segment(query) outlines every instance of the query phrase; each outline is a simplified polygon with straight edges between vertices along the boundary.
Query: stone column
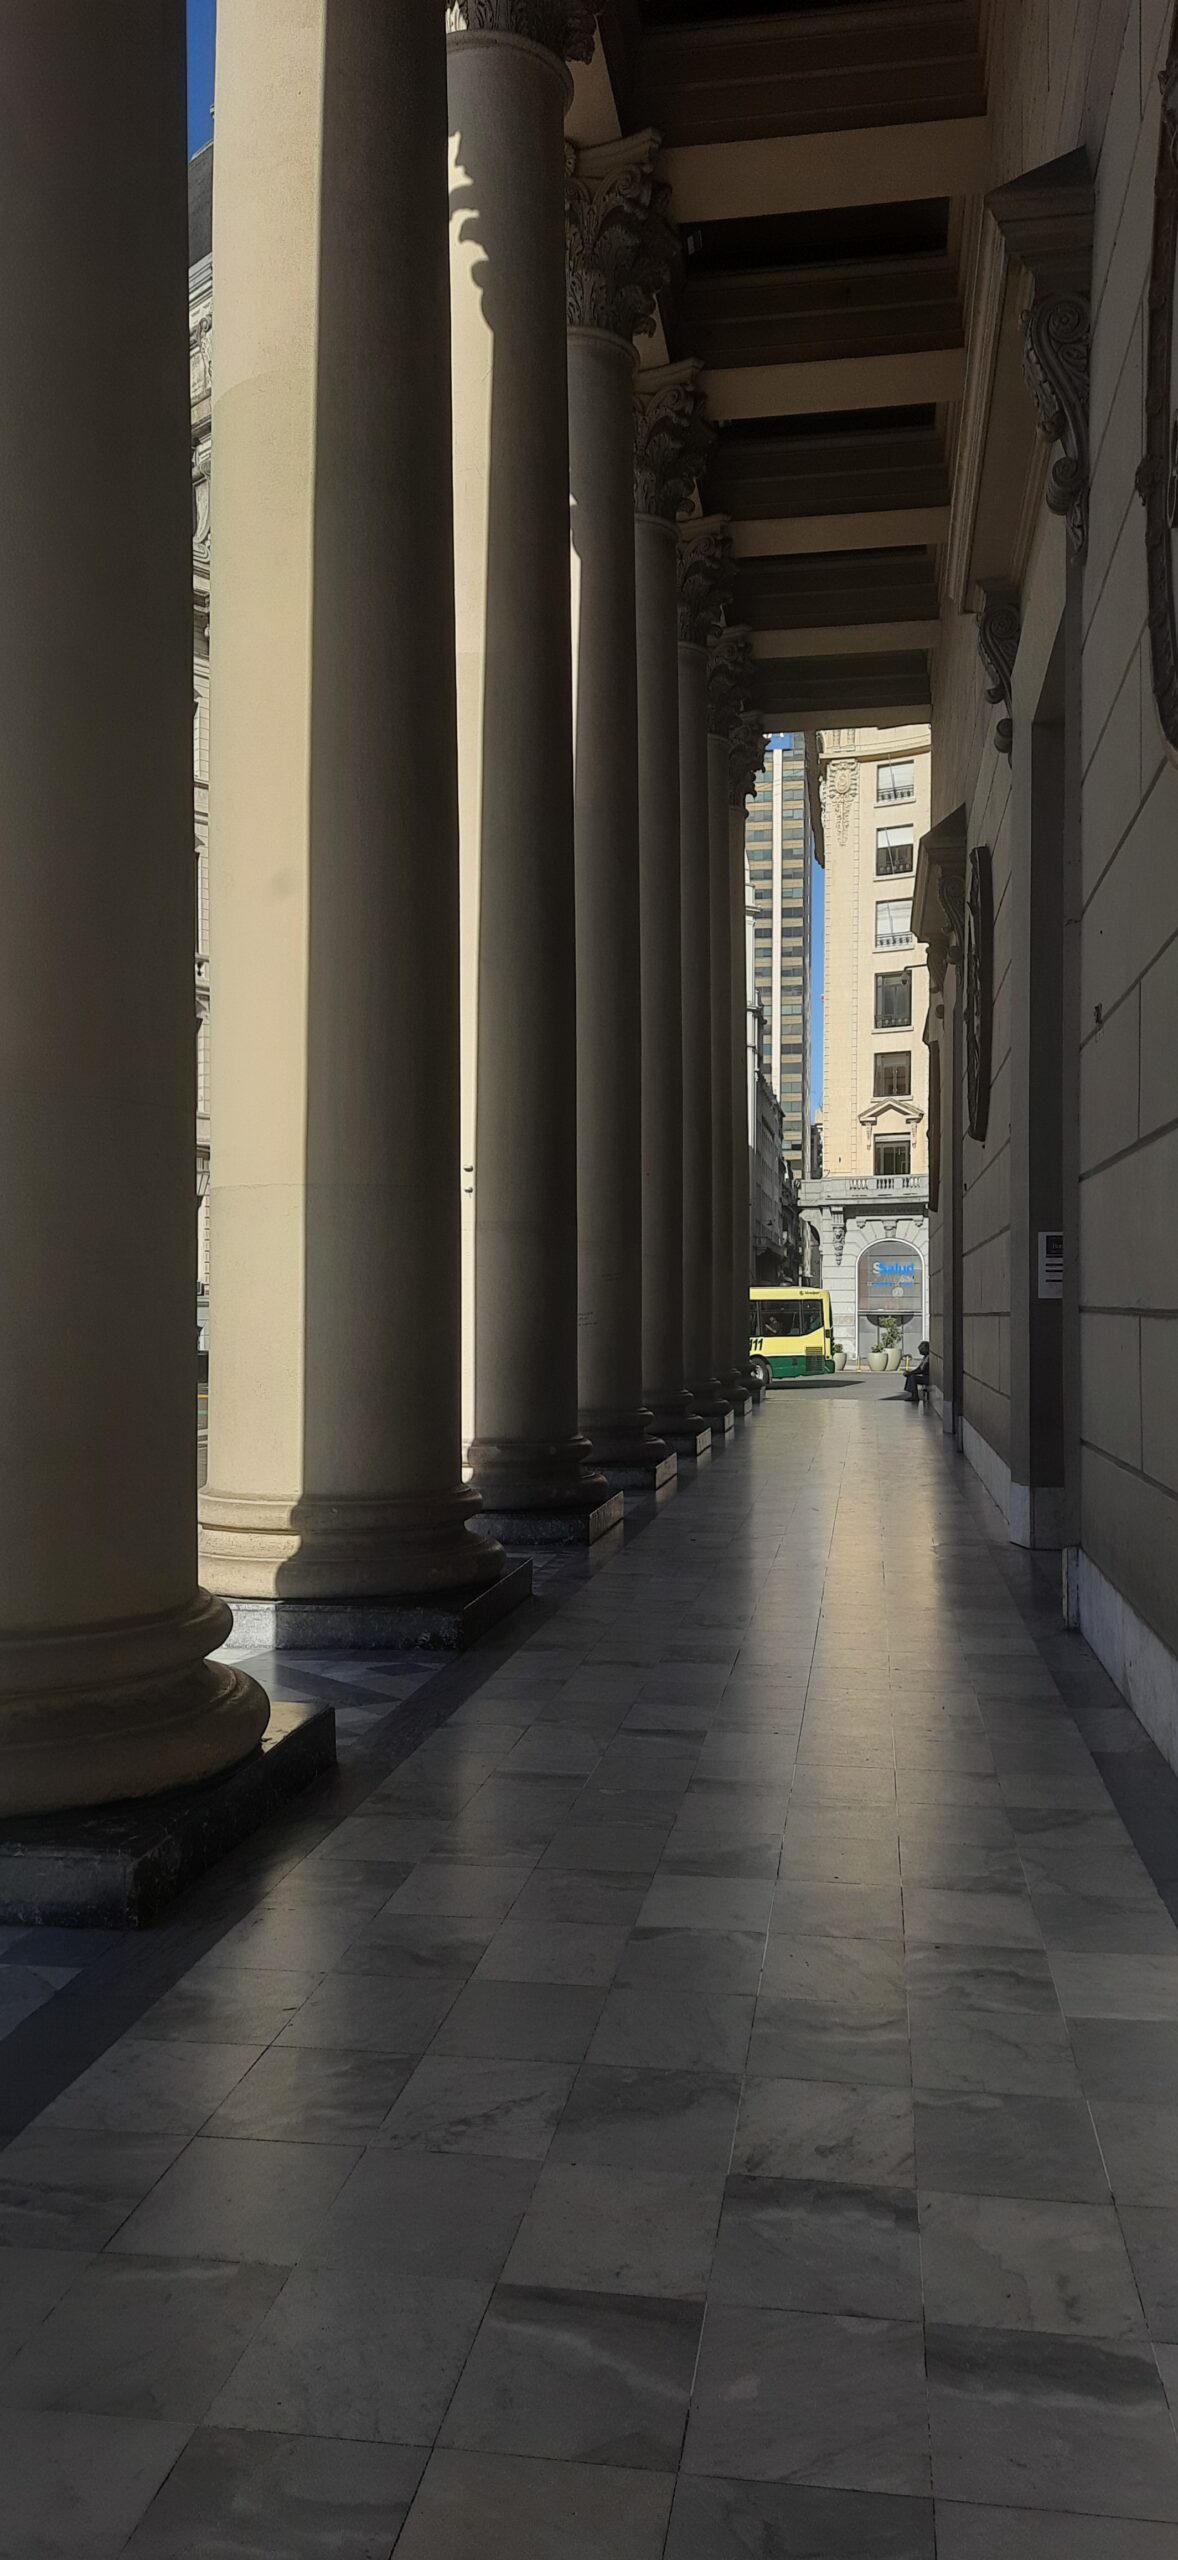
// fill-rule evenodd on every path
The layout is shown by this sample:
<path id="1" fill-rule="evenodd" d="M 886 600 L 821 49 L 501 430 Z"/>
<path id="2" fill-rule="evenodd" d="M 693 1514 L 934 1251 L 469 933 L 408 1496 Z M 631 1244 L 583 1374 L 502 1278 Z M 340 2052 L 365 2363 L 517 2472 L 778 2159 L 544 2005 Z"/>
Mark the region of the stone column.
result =
<path id="1" fill-rule="evenodd" d="M 733 1234 L 732 1358 L 735 1374 L 749 1388 L 750 1288 L 752 1278 L 748 1078 L 748 1005 L 745 862 L 746 804 L 764 759 L 765 741 L 759 715 L 747 708 L 738 714 L 729 737 L 729 891 L 732 977 Z"/>
<path id="2" fill-rule="evenodd" d="M 638 746 L 633 509 L 635 330 L 651 327 L 656 286 L 670 265 L 671 238 L 652 198 L 656 135 L 649 133 L 570 154 L 566 185 L 578 1066 L 577 1095 L 580 1421 L 611 1487 L 659 1487 L 675 1475 L 675 1457 L 653 1432 L 642 1394 L 642 1226 L 641 1031 Z"/>
<path id="3" fill-rule="evenodd" d="M 445 53 L 442 25 L 415 1 L 237 0 L 220 27 L 217 83 L 212 725 L 213 1241 L 209 1480 L 201 1504 L 208 1578 L 241 1603 L 239 1632 L 280 1641 L 396 1641 L 389 1605 L 495 1582 L 503 1554 L 468 1531 L 474 1500 L 461 1484 L 459 1433 L 458 881 L 447 303 Z"/>
<path id="4" fill-rule="evenodd" d="M 732 1400 L 736 1414 L 742 1418 L 751 1408 L 751 1393 L 734 1353 L 733 1324 L 736 1255 L 734 1227 L 733 978 L 730 870 L 730 737 L 742 704 L 742 681 L 748 653 L 747 633 L 728 625 L 711 644 L 708 666 L 711 1010 L 713 1142 L 712 1157 L 713 1211 L 712 1263 L 713 1285 L 713 1353 L 723 1393 Z"/>
<path id="5" fill-rule="evenodd" d="M 576 969 L 572 781 L 568 440 L 563 119 L 570 91 L 565 55 L 590 58 L 594 12 L 580 0 L 449 0 L 452 358 L 454 391 L 459 775 L 465 946 L 466 1127 L 461 1161 L 473 1167 L 473 1473 L 491 1521 L 520 1542 L 590 1538 L 620 1518 L 622 1499 L 586 1466 L 590 1448 L 578 1429 Z"/>
<path id="6" fill-rule="evenodd" d="M 643 370 L 635 388 L 635 514 L 641 942 L 643 1376 L 645 1397 L 660 1435 L 684 1457 L 711 1450 L 711 1425 L 696 1411 L 685 1383 L 684 1318 L 683 1010 L 680 857 L 679 719 L 675 516 L 690 499 L 711 439 L 698 386 L 698 363 Z"/>
<path id="7" fill-rule="evenodd" d="M 195 1289 L 191 509 L 186 277 L 185 40 L 183 0 L 127 0 L 118 10 L 37 0 L 0 11 L 0 319 L 6 348 L 0 410 L 0 591 L 6 639 L 0 660 L 3 915 L 0 1149 L 7 1238 L 0 1274 L 5 1379 L 0 1487 L 0 1813 L 17 1815 L 149 1794 L 205 1777 L 242 1759 L 263 1735 L 269 1707 L 257 1684 L 205 1658 L 228 1633 L 228 1612 L 195 1584 Z"/>
<path id="8" fill-rule="evenodd" d="M 684 1336 L 688 1381 L 700 1409 L 719 1437 L 733 1427 L 733 1401 L 722 1393 L 715 1359 L 713 1249 L 712 885 L 707 677 L 707 647 L 720 625 L 729 576 L 722 517 L 688 520 L 681 529 L 679 560 L 679 675 L 684 1185 Z"/>

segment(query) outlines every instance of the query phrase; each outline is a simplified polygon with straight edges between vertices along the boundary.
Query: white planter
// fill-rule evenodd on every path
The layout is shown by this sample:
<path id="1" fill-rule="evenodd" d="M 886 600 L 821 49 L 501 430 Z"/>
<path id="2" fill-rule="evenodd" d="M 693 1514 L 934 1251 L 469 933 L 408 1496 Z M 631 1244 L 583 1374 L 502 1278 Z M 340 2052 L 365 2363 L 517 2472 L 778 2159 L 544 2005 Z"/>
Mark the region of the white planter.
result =
<path id="1" fill-rule="evenodd" d="M 887 1369 L 888 1357 L 886 1351 L 876 1349 L 868 1352 L 868 1366 L 874 1373 L 881 1374 Z"/>
<path id="2" fill-rule="evenodd" d="M 836 1349 L 833 1354 L 833 1365 L 836 1373 L 840 1373 L 845 1370 L 847 1363 L 847 1352 L 842 1349 Z"/>
<path id="3" fill-rule="evenodd" d="M 889 1371 L 899 1371 L 903 1354 L 900 1346 L 893 1346 L 888 1348 L 885 1354 L 886 1366 Z"/>

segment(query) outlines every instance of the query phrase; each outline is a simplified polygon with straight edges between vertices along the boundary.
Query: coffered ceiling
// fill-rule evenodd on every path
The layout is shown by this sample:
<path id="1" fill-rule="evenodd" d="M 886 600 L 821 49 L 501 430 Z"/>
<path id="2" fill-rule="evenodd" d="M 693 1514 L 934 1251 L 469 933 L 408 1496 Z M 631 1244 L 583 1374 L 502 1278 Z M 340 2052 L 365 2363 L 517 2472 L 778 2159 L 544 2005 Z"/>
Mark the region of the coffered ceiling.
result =
<path id="1" fill-rule="evenodd" d="M 683 271 L 663 315 L 669 354 L 700 358 L 708 407 L 718 431 L 703 503 L 728 515 L 738 563 L 735 616 L 753 630 L 760 704 L 772 725 L 909 718 L 927 713 L 965 359 L 962 302 L 966 206 L 984 185 L 985 97 L 976 0 L 782 0 L 742 16 L 712 0 L 608 0 L 600 22 L 604 54 L 621 129 L 653 126 L 663 138 L 661 168 L 684 244 Z"/>

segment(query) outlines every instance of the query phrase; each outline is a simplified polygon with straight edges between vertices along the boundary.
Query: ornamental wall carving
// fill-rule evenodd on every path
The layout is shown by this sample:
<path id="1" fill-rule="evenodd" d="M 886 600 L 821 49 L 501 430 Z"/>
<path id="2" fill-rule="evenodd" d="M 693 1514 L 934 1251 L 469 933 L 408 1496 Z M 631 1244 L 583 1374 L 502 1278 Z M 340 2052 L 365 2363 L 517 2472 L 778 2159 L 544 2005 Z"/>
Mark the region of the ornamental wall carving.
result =
<path id="1" fill-rule="evenodd" d="M 667 215 L 668 191 L 655 183 L 654 168 L 660 136 L 649 130 L 622 141 L 579 151 L 567 147 L 565 196 L 567 313 L 569 327 L 602 330 L 629 342 L 635 334 L 649 334 L 654 325 L 656 297 L 668 281 L 676 254 L 675 236 Z"/>

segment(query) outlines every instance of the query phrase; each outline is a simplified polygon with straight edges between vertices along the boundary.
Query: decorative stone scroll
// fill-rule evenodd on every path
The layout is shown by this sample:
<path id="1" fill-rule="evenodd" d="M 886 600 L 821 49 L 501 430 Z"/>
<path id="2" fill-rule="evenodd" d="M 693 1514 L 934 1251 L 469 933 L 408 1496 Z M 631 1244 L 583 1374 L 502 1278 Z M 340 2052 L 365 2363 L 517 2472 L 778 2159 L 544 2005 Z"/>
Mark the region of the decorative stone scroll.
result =
<path id="1" fill-rule="evenodd" d="M 699 383 L 702 365 L 694 360 L 639 372 L 634 391 L 635 440 L 635 513 L 673 522 L 692 499 L 717 430 L 706 415 Z"/>
<path id="2" fill-rule="evenodd" d="M 993 893 L 991 852 L 988 846 L 974 846 L 968 856 L 965 898 L 964 939 L 964 1025 L 968 1132 L 977 1142 L 986 1141 L 991 1091 L 993 1008 Z"/>
<path id="3" fill-rule="evenodd" d="M 1145 388 L 1145 451 L 1135 482 L 1145 505 L 1148 608 L 1153 689 L 1161 727 L 1171 751 L 1178 756 L 1178 601 L 1175 576 L 1178 523 L 1178 338 L 1175 307 L 1178 296 L 1178 14 L 1171 29 L 1168 58 L 1161 75 L 1162 115 L 1155 183 Z"/>
<path id="4" fill-rule="evenodd" d="M 519 36 L 533 41 L 564 60 L 591 61 L 594 47 L 597 10 L 588 0 L 447 0 L 445 22 L 448 36 L 470 34 Z"/>
<path id="5" fill-rule="evenodd" d="M 678 634 L 680 642 L 706 648 L 720 628 L 733 588 L 733 565 L 726 529 L 728 518 L 717 516 L 690 520 L 680 526 L 678 562 Z"/>
<path id="6" fill-rule="evenodd" d="M 1095 193 L 1086 155 L 1082 147 L 995 190 L 986 199 L 1008 251 L 1025 265 L 1033 281 L 1033 297 L 1024 317 L 1023 370 L 1043 436 L 1062 449 L 1050 468 L 1046 492 L 1048 508 L 1066 518 L 1070 548 L 1079 561 L 1086 555 L 1088 527 L 1089 439 L 1090 275 Z"/>
<path id="7" fill-rule="evenodd" d="M 1010 760 L 1013 747 L 1012 693 L 1014 664 L 1021 634 L 1021 613 L 1015 590 L 998 584 L 984 586 L 985 601 L 977 620 L 979 654 L 989 681 L 986 698 L 993 705 L 1003 707 L 1003 715 L 995 726 L 995 746 Z"/>
<path id="8" fill-rule="evenodd" d="M 655 183 L 654 168 L 660 136 L 650 130 L 617 142 L 579 150 L 566 148 L 566 254 L 568 327 L 605 331 L 629 343 L 635 334 L 649 334 L 654 326 L 656 296 L 670 277 L 676 249 L 675 236 L 667 215 L 668 191 Z"/>

